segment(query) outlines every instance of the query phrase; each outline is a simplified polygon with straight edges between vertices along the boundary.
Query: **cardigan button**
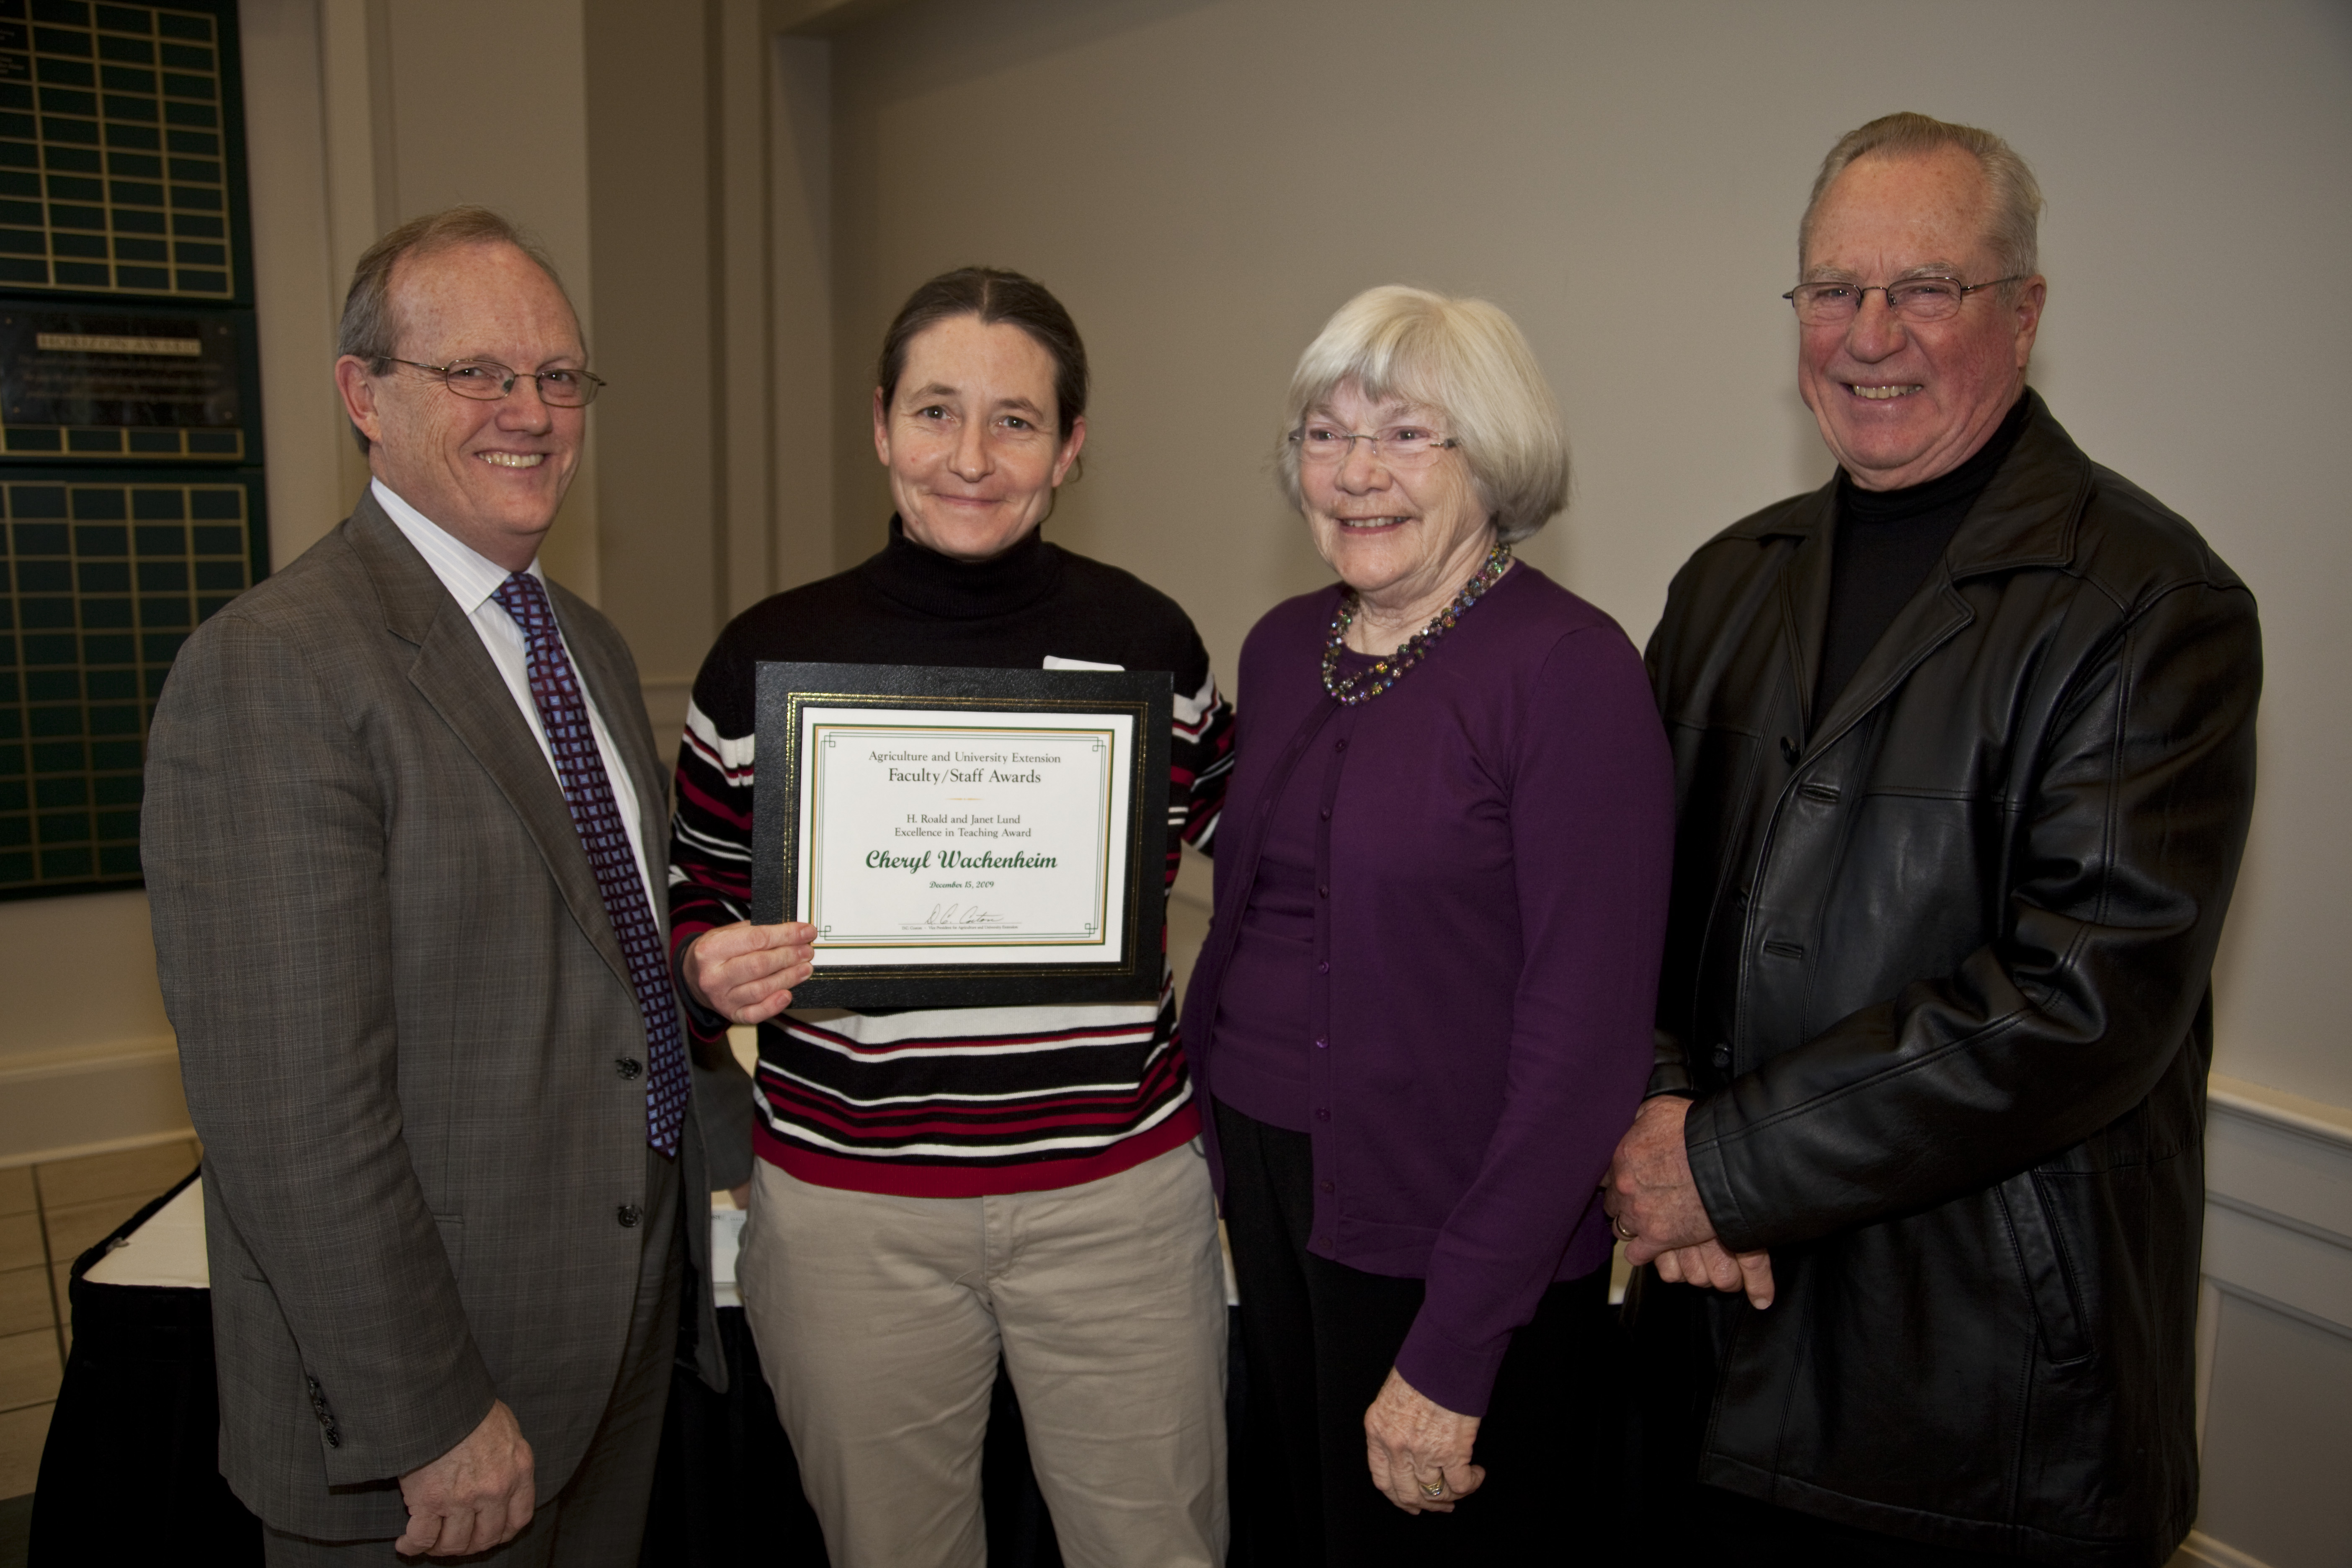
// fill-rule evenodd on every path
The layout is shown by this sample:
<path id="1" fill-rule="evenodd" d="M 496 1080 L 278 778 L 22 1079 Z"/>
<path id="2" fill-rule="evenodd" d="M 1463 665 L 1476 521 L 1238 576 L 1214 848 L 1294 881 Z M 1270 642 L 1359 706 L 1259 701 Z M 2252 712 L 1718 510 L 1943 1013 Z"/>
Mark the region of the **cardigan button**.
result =
<path id="1" fill-rule="evenodd" d="M 1322 1194 L 1329 1194 L 1335 1192 L 1335 1184 L 1328 1179 L 1318 1183 L 1318 1189 Z"/>
<path id="2" fill-rule="evenodd" d="M 1328 1045 L 1328 1039 L 1318 1037 L 1313 1042 L 1317 1049 L 1327 1049 Z"/>
<path id="3" fill-rule="evenodd" d="M 1318 961 L 1317 970 L 1318 973 L 1328 973 L 1330 967 L 1328 961 Z"/>
<path id="4" fill-rule="evenodd" d="M 1330 1120 L 1330 1113 L 1328 1108 L 1318 1108 L 1315 1112 L 1316 1121 L 1327 1122 Z"/>
<path id="5" fill-rule="evenodd" d="M 1325 821 L 1330 820 L 1332 813 L 1329 807 L 1320 808 L 1320 818 Z"/>
<path id="6" fill-rule="evenodd" d="M 1344 753 L 1348 747 L 1348 742 L 1344 739 L 1339 739 L 1335 743 L 1334 752 Z"/>

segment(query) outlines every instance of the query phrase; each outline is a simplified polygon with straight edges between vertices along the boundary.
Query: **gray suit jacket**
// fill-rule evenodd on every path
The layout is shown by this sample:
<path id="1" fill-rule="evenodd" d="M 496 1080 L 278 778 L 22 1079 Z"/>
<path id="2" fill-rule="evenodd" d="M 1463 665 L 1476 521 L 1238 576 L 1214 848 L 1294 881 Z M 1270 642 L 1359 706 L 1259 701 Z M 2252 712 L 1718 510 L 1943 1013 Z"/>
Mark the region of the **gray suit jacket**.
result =
<path id="1" fill-rule="evenodd" d="M 502 1397 L 535 1449 L 539 1496 L 560 1490 L 590 1442 L 620 1365 L 645 1233 L 619 1217 L 646 1196 L 646 1079 L 618 1065 L 645 1059 L 647 1040 L 626 968 L 555 777 L 476 631 L 437 577 L 369 497 L 335 532 L 205 624 L 178 656 L 152 723 L 142 837 L 162 986 L 179 1042 L 190 1113 L 205 1144 L 206 1221 L 222 1416 L 220 1467 L 238 1497 L 273 1527 L 328 1540 L 395 1535 L 405 1519 L 395 1478 L 450 1448 Z M 567 642 L 635 784 L 656 886 L 667 883 L 666 785 L 625 641 L 597 611 L 550 583 Z M 690 1115 L 680 1157 L 693 1281 L 708 1277 L 708 1186 L 699 1127 Z M 687 1305 L 706 1378 L 724 1382 L 706 1290 Z"/>

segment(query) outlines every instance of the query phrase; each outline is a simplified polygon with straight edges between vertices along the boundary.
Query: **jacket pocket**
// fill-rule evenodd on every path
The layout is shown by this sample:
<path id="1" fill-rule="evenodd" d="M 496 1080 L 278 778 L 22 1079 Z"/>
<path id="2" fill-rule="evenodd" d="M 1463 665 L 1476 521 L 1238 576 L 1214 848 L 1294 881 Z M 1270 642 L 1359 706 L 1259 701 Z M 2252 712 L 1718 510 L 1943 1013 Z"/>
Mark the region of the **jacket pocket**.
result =
<path id="1" fill-rule="evenodd" d="M 2015 1174 L 1996 1190 L 2034 1312 L 2044 1352 L 2054 1364 L 2080 1360 L 2092 1352 L 2088 1326 L 2056 1218 L 2032 1171 Z"/>

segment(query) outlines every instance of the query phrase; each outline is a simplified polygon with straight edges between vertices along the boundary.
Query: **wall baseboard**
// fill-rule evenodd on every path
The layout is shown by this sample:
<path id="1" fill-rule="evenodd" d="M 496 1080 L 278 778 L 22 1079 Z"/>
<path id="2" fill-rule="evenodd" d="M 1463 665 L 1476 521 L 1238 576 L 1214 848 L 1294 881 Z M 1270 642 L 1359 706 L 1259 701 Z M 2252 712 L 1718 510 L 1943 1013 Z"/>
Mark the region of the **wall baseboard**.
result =
<path id="1" fill-rule="evenodd" d="M 176 1047 L 168 1040 L 155 1044 L 110 1047 L 49 1055 L 38 1060 L 0 1066 L 0 1169 L 121 1151 L 190 1137 L 192 1131 L 181 1085 Z"/>

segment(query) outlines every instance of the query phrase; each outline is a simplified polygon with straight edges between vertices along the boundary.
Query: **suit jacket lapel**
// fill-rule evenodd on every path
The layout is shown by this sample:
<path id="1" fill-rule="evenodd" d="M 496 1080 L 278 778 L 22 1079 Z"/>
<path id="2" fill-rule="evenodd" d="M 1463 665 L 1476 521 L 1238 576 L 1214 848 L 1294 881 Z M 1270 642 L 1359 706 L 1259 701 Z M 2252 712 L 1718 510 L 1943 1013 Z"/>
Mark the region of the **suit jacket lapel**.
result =
<path id="1" fill-rule="evenodd" d="M 450 593 L 367 493 L 346 526 L 352 547 L 376 585 L 389 632 L 417 647 L 409 681 L 451 728 L 509 804 L 535 845 L 579 927 L 625 985 L 631 978 L 559 783 L 477 632 Z"/>

